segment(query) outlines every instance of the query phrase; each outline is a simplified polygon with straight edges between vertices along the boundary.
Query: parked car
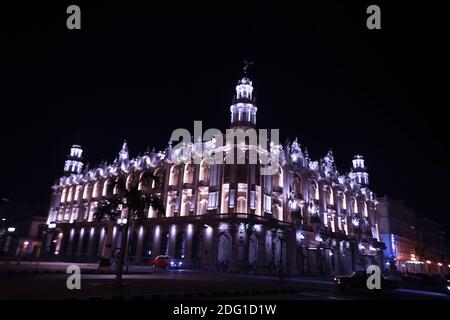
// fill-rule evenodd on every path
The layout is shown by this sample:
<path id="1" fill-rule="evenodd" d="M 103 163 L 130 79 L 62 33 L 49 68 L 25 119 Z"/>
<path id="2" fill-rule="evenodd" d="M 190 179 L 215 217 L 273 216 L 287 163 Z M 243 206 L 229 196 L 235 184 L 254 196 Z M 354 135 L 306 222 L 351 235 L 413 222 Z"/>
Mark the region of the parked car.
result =
<path id="1" fill-rule="evenodd" d="M 369 276 L 365 271 L 356 271 L 351 274 L 347 276 L 338 276 L 334 278 L 334 280 L 338 287 L 343 290 L 361 289 L 365 289 L 369 290 L 367 287 L 367 280 Z M 394 280 L 381 276 L 381 290 L 385 291 L 389 291 L 398 288 L 398 281 Z"/>
<path id="2" fill-rule="evenodd" d="M 172 257 L 168 255 L 160 255 L 155 258 L 150 260 L 149 263 L 152 267 L 164 268 L 166 269 L 175 268 L 179 268 L 182 266 L 182 262 L 179 260 Z"/>

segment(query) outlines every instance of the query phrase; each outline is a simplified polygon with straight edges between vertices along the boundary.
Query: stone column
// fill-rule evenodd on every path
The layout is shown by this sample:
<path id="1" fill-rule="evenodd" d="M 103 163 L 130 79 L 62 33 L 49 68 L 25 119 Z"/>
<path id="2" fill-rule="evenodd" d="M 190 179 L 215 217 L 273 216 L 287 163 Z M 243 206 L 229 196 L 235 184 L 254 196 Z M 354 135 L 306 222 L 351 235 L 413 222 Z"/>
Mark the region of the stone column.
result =
<path id="1" fill-rule="evenodd" d="M 229 262 L 229 270 L 232 271 L 238 271 L 239 267 L 238 254 L 238 228 L 234 225 L 230 228 L 231 244 L 231 258 Z"/>
<path id="2" fill-rule="evenodd" d="M 82 245 L 83 245 L 84 237 L 89 236 L 86 233 L 86 228 L 81 228 L 79 231 L 79 236 L 75 254 L 77 257 L 81 255 Z"/>
<path id="3" fill-rule="evenodd" d="M 95 240 L 97 230 L 90 228 L 89 229 L 89 237 L 87 249 L 86 254 L 89 257 L 93 257 L 91 256 L 95 255 L 94 238 Z M 93 229 L 93 233 L 92 231 Z M 86 234 L 85 236 L 87 236 Z"/>
<path id="4" fill-rule="evenodd" d="M 287 260 L 287 273 L 292 274 L 296 274 L 298 273 L 297 262 L 297 245 L 296 232 L 295 230 L 291 230 L 286 232 L 285 238 L 286 246 L 286 252 L 285 252 Z"/>
<path id="5" fill-rule="evenodd" d="M 169 252 L 168 254 L 173 257 L 175 257 L 176 246 L 176 242 L 178 233 L 178 226 L 176 225 L 171 225 L 168 230 L 169 234 Z"/>
<path id="6" fill-rule="evenodd" d="M 191 267 L 192 265 L 192 255 L 193 235 L 195 231 L 194 228 L 192 224 L 188 224 L 185 228 L 185 232 L 186 250 L 185 257 L 183 260 L 186 267 Z"/>
<path id="7" fill-rule="evenodd" d="M 341 254 L 339 248 L 339 246 L 335 246 L 333 247 L 332 248 L 333 255 L 334 261 L 334 269 L 332 273 L 334 275 L 339 275 L 340 273 L 340 263 L 341 259 L 340 258 Z"/>
<path id="8" fill-rule="evenodd" d="M 152 251 L 151 258 L 155 258 L 158 254 L 159 255 L 160 250 L 161 242 L 162 231 L 160 226 L 156 226 L 154 229 L 152 245 Z"/>
<path id="9" fill-rule="evenodd" d="M 204 230 L 203 240 L 202 253 L 202 257 L 201 259 L 203 268 L 205 268 L 208 270 L 213 270 L 215 267 L 214 258 L 213 247 L 213 243 L 214 239 L 217 235 L 216 226 L 210 226 Z"/>
<path id="10" fill-rule="evenodd" d="M 257 259 L 258 257 L 257 264 L 257 273 L 264 273 L 267 271 L 266 268 L 267 267 L 266 260 L 266 255 L 265 251 L 266 247 L 266 232 L 265 228 L 261 228 L 263 229 L 258 233 L 257 237 L 258 239 L 258 254 Z"/>
<path id="11" fill-rule="evenodd" d="M 136 249 L 135 258 L 135 262 L 140 263 L 142 260 L 143 245 L 143 241 L 145 236 L 145 232 L 146 232 L 143 226 L 140 226 L 138 229 L 138 236 Z"/>

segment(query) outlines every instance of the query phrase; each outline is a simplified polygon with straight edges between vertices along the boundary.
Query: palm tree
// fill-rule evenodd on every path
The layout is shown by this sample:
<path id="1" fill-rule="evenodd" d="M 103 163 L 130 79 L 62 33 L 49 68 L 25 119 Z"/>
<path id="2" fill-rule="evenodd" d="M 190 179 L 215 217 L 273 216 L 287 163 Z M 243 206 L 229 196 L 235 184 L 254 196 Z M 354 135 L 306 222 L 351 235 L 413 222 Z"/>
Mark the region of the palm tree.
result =
<path id="1" fill-rule="evenodd" d="M 150 172 L 146 172 L 137 180 L 132 173 L 128 181 L 123 175 L 118 177 L 113 183 L 109 185 L 108 195 L 110 195 L 107 199 L 101 202 L 94 213 L 94 218 L 98 221 L 109 220 L 107 241 L 106 242 L 103 259 L 109 259 L 111 256 L 112 229 L 115 221 L 121 218 L 125 221 L 122 225 L 122 237 L 119 262 L 116 276 L 117 284 L 121 286 L 125 258 L 127 254 L 128 232 L 130 223 L 133 229 L 135 223 L 143 223 L 147 217 L 145 213 L 150 206 L 158 213 L 164 212 L 163 204 L 159 196 L 151 193 L 151 181 L 155 181 L 157 186 L 159 183 L 159 178 L 154 175 Z"/>

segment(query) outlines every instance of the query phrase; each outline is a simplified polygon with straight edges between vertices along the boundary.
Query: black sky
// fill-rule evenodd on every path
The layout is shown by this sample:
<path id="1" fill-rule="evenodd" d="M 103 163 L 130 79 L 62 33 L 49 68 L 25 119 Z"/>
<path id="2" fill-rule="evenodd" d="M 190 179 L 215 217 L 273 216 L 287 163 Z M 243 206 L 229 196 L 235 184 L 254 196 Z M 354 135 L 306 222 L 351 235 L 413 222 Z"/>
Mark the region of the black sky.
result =
<path id="1" fill-rule="evenodd" d="M 1 19 L 1 138 L 0 197 L 47 205 L 53 180 L 61 174 L 65 157 L 71 144 L 77 142 L 83 144 L 86 159 L 92 165 L 115 158 L 123 139 L 128 139 L 132 155 L 145 151 L 147 145 L 164 148 L 173 129 L 182 127 L 192 129 L 194 120 L 203 120 L 204 126 L 225 129 L 229 122 L 229 107 L 244 59 L 256 61 L 250 72 L 255 88 L 258 108 L 257 122 L 260 128 L 280 128 L 283 139 L 297 137 L 316 160 L 332 147 L 341 173 L 347 171 L 356 152 L 365 155 L 372 187 L 377 194 L 404 200 L 422 216 L 433 218 L 448 228 L 450 224 L 447 185 L 450 178 L 446 111 L 449 98 L 442 98 L 448 89 L 446 68 L 448 33 L 445 29 L 444 10 L 436 5 L 415 5 L 399 2 L 395 5 L 376 2 L 382 9 L 382 30 L 371 31 L 366 28 L 366 7 L 373 2 L 348 3 L 341 1 L 294 5 L 243 2 L 218 6 L 214 4 L 182 5 L 172 2 L 166 6 L 103 2 L 96 5 L 75 1 L 56 5 L 22 5 L 3 10 Z M 79 3 L 82 11 L 82 31 L 66 30 L 66 6 Z"/>

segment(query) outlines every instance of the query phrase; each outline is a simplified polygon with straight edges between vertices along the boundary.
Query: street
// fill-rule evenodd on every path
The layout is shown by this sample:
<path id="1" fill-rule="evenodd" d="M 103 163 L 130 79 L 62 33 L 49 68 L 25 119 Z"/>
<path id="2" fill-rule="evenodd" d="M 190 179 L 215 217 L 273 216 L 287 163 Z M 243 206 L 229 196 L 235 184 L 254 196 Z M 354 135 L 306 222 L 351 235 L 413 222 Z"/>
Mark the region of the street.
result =
<path id="1" fill-rule="evenodd" d="M 133 299 L 230 299 L 249 300 L 253 299 L 268 300 L 355 300 L 378 299 L 449 300 L 448 296 L 439 292 L 401 288 L 391 293 L 386 294 L 378 292 L 359 291 L 343 292 L 337 289 L 331 278 L 305 277 L 292 277 L 281 280 L 275 277 L 185 270 L 165 270 L 132 266 L 129 271 L 135 273 L 124 275 L 124 285 L 120 288 L 115 285 L 115 274 L 93 274 L 95 265 L 79 264 L 82 269 L 80 290 L 69 290 L 66 286 L 67 278 L 71 275 L 63 273 L 68 264 L 56 263 L 41 263 L 34 273 L 30 272 L 32 266 L 25 264 L 17 265 L 0 265 L 0 295 L 0 299 L 122 299 L 126 300 Z"/>

